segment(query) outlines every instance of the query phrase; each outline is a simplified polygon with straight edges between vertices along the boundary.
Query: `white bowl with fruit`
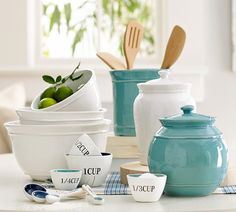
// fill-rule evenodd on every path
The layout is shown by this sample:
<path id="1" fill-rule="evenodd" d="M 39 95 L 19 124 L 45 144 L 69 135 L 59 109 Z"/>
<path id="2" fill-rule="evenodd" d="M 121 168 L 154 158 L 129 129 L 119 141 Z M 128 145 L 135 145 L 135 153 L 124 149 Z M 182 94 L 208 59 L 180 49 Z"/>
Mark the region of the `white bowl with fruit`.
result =
<path id="1" fill-rule="evenodd" d="M 52 85 L 39 94 L 33 101 L 31 105 L 31 109 L 35 110 L 39 109 L 45 111 L 91 111 L 89 110 L 95 111 L 101 109 L 101 103 L 98 92 L 95 75 L 94 71 L 90 70 L 79 70 L 79 64 L 71 74 L 65 77 L 58 76 L 54 79 L 52 76 L 44 75 L 43 80 Z"/>

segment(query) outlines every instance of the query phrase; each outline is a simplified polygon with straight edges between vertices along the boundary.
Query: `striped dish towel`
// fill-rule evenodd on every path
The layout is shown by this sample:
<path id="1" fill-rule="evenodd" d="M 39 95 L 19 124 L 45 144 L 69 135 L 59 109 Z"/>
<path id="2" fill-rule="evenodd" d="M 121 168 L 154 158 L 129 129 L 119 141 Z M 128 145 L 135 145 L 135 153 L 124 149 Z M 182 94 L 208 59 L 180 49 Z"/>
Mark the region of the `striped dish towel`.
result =
<path id="1" fill-rule="evenodd" d="M 120 183 L 120 173 L 118 172 L 111 172 L 108 176 L 105 183 L 104 183 L 102 187 L 93 188 L 93 190 L 99 194 L 106 195 L 127 195 L 131 194 L 129 187 Z M 233 186 L 228 186 L 218 187 L 215 192 L 212 193 L 217 194 L 236 194 L 236 185 L 231 185 Z"/>
<path id="2" fill-rule="evenodd" d="M 120 173 L 118 172 L 112 172 L 107 176 L 106 181 L 101 187 L 94 187 L 93 189 L 97 194 L 108 195 L 127 195 L 131 194 L 130 190 L 128 185 L 121 184 L 120 181 Z"/>
<path id="3" fill-rule="evenodd" d="M 124 185 L 120 183 L 120 173 L 118 172 L 111 172 L 107 177 L 105 183 L 100 187 L 95 187 L 91 188 L 98 194 L 103 195 L 130 195 L 131 193 L 130 189 L 129 189 L 128 185 Z M 234 185 L 230 186 L 218 187 L 215 192 L 212 193 L 215 194 L 236 194 L 236 185 Z M 53 188 L 53 185 L 47 182 L 42 185 L 47 188 Z"/>
<path id="4" fill-rule="evenodd" d="M 228 186 L 218 187 L 214 193 L 215 194 L 236 194 L 236 185 L 231 185 L 233 186 Z"/>

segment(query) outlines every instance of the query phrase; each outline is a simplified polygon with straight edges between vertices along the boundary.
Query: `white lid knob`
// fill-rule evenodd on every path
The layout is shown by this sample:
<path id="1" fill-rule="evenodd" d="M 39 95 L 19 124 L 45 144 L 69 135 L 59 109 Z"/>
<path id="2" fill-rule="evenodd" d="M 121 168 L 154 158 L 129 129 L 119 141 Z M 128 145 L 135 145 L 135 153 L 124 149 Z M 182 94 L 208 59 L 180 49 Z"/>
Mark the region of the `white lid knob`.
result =
<path id="1" fill-rule="evenodd" d="M 169 70 L 162 70 L 158 72 L 162 80 L 163 79 L 168 79 L 169 74 L 170 74 Z"/>

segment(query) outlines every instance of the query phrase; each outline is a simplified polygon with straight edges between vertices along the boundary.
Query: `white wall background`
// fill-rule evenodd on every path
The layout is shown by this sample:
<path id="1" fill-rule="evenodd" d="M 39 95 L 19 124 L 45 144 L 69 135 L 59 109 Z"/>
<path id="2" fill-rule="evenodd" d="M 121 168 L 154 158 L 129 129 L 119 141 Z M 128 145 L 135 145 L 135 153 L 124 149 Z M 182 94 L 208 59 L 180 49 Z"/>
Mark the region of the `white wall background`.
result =
<path id="1" fill-rule="evenodd" d="M 236 73 L 231 72 L 231 0 L 162 0 L 168 2 L 166 6 L 167 10 L 165 22 L 168 34 L 174 24 L 178 24 L 184 27 L 187 33 L 187 40 L 186 47 L 180 61 L 175 65 L 177 73 L 177 67 L 187 67 L 187 72 L 192 73 L 192 67 L 208 66 L 208 73 L 205 77 L 205 88 L 204 92 L 205 96 L 204 101 L 198 103 L 198 112 L 212 115 L 217 117 L 216 125 L 220 128 L 224 135 L 230 150 L 231 165 L 236 163 Z M 29 67 L 27 51 L 28 47 L 27 40 L 28 40 L 27 27 L 27 0 L 2 0 L 0 3 L 0 85 L 4 86 L 13 82 L 24 81 L 27 86 L 31 85 L 31 91 L 37 92 L 45 85 L 33 83 L 40 77 L 42 70 L 35 70 L 36 74 L 30 73 L 34 67 Z M 101 94 L 109 90 L 108 94 L 103 99 L 104 102 L 109 102 L 111 98 L 111 83 L 108 74 L 98 74 L 98 81 Z M 203 85 L 198 83 L 194 86 L 194 90 L 203 89 Z M 32 92 L 27 91 L 29 96 Z M 19 69 L 17 73 L 15 69 Z"/>
<path id="2" fill-rule="evenodd" d="M 27 40 L 27 35 L 26 24 L 21 23 L 26 23 L 27 13 L 26 0 L 2 0 L 0 3 L 0 67 L 7 66 L 14 66 L 19 65 L 24 66 L 27 62 L 27 48 L 26 44 Z"/>
<path id="3" fill-rule="evenodd" d="M 168 4 L 169 12 L 168 18 L 169 27 L 176 23 L 180 24 L 186 29 L 188 38 L 187 43 L 187 47 L 184 51 L 184 56 L 178 64 L 182 63 L 187 64 L 205 64 L 208 68 L 208 73 L 205 77 L 205 97 L 203 102 L 198 102 L 198 112 L 205 114 L 209 114 L 217 117 L 216 125 L 224 134 L 225 139 L 229 146 L 231 165 L 236 165 L 236 73 L 232 72 L 231 65 L 231 0 L 179 0 L 178 1 L 170 0 Z"/>
<path id="4" fill-rule="evenodd" d="M 206 6 L 211 13 L 206 13 L 206 22 L 207 28 L 206 39 L 207 43 L 206 56 L 206 62 L 210 71 L 206 78 L 206 97 L 203 103 L 199 104 L 199 108 L 202 112 L 215 115 L 217 119 L 216 125 L 221 129 L 230 148 L 230 156 L 236 165 L 236 95 L 236 73 L 231 70 L 231 54 L 232 50 L 231 43 L 231 18 L 230 20 L 231 12 L 231 5 L 229 0 L 224 1 L 216 0 L 218 1 L 210 0 Z"/>

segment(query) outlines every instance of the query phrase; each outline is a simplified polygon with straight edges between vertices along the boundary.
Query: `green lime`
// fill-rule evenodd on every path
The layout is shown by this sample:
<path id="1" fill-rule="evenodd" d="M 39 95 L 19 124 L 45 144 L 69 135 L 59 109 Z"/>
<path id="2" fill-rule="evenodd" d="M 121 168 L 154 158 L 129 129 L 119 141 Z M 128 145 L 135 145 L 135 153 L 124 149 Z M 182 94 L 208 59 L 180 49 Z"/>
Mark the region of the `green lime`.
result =
<path id="1" fill-rule="evenodd" d="M 59 102 L 65 99 L 74 93 L 73 92 L 73 91 L 70 87 L 66 86 L 62 86 L 60 87 L 59 87 L 54 95 L 54 98 Z"/>
<path id="2" fill-rule="evenodd" d="M 55 99 L 51 98 L 46 98 L 42 99 L 39 103 L 38 108 L 41 109 L 51 106 L 57 103 L 57 101 Z"/>
<path id="3" fill-rule="evenodd" d="M 48 88 L 41 94 L 40 99 L 41 100 L 45 98 L 53 98 L 54 95 L 56 91 L 56 88 L 54 87 L 50 87 Z"/>

